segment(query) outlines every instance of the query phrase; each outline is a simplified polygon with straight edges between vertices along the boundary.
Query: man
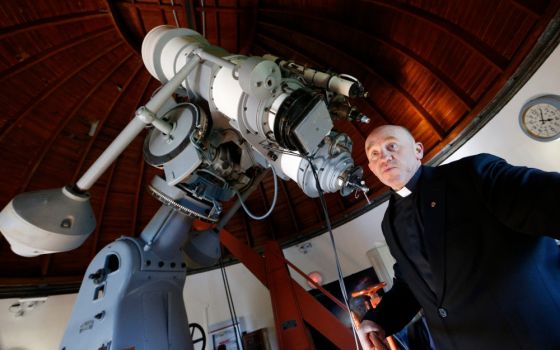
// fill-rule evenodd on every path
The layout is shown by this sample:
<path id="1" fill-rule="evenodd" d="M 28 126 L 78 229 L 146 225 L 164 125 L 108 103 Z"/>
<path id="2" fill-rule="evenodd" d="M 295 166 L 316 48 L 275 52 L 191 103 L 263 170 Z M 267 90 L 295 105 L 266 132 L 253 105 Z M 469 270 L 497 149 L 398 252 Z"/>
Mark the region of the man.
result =
<path id="1" fill-rule="evenodd" d="M 396 259 L 394 286 L 385 295 L 376 309 L 369 311 L 362 322 L 360 332 L 369 336 L 372 347 L 383 348 L 383 339 L 404 327 L 422 307 L 437 350 L 462 349 L 468 350 L 495 349 L 560 349 L 560 250 L 553 238 L 560 238 L 560 174 L 509 165 L 503 159 L 486 154 L 469 157 L 438 167 L 422 166 L 423 146 L 403 127 L 386 125 L 373 130 L 364 143 L 371 171 L 393 191 L 382 224 L 383 232 L 391 252 Z"/>

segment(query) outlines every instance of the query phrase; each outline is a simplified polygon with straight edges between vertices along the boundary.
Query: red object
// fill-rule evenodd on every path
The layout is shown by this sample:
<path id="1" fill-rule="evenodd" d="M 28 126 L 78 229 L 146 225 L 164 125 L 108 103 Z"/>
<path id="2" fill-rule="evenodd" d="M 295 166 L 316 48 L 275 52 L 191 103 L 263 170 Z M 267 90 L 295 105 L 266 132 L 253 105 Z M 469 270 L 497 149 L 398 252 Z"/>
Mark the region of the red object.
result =
<path id="1" fill-rule="evenodd" d="M 199 219 L 192 221 L 192 229 L 196 230 L 197 231 L 201 231 L 209 229 L 217 225 L 215 224 L 205 222 Z"/>
<path id="2" fill-rule="evenodd" d="M 282 256 L 282 252 L 277 242 L 270 241 L 265 244 L 265 263 L 267 280 L 266 284 L 270 292 L 277 333 L 281 335 L 278 339 L 280 349 L 314 349 L 313 342 L 305 326 L 295 290 L 293 281 L 289 273 L 287 266 L 279 256 Z"/>
<path id="3" fill-rule="evenodd" d="M 314 349 L 313 343 L 302 321 L 303 320 L 313 327 L 339 348 L 344 349 L 351 349 L 355 347 L 354 339 L 351 331 L 347 328 L 331 313 L 297 283 L 290 276 L 280 247 L 276 241 L 267 242 L 265 249 L 265 257 L 261 256 L 226 230 L 221 230 L 220 239 L 223 245 L 236 257 L 270 290 L 279 344 L 280 349 Z"/>
<path id="4" fill-rule="evenodd" d="M 366 300 L 366 309 L 375 308 L 380 301 L 381 299 L 377 294 L 377 292 L 386 286 L 386 282 L 381 282 L 371 287 L 355 292 L 352 293 L 351 296 L 352 297 L 366 296 L 370 298 Z"/>
<path id="5" fill-rule="evenodd" d="M 308 281 L 308 285 L 313 288 L 315 288 L 315 285 L 322 285 L 323 278 L 321 273 L 317 271 L 313 271 L 309 273 L 308 276 L 314 283 L 312 283 Z"/>
<path id="6" fill-rule="evenodd" d="M 374 308 L 378 305 L 382 298 L 376 293 L 387 285 L 385 282 L 381 282 L 370 287 L 353 293 L 352 292 L 351 297 L 367 296 L 369 298 L 366 302 L 366 309 Z M 386 338 L 389 345 L 389 350 L 399 350 L 392 336 Z M 355 319 L 353 319 L 357 327 L 359 322 Z"/>

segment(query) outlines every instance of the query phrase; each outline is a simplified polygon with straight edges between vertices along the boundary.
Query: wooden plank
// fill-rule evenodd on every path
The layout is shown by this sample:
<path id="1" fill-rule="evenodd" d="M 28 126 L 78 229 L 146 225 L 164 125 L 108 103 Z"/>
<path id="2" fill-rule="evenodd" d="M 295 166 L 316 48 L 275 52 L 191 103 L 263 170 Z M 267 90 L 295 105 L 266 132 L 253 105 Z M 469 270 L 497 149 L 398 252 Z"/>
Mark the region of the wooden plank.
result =
<path id="1" fill-rule="evenodd" d="M 491 47 L 476 37 L 459 26 L 429 12 L 417 7 L 403 3 L 397 3 L 386 0 L 360 0 L 363 2 L 374 4 L 394 11 L 413 18 L 420 20 L 428 26 L 437 28 L 447 33 L 475 52 L 490 65 L 502 73 L 509 63 L 507 59 L 500 55 Z"/>
<path id="2" fill-rule="evenodd" d="M 56 84 L 45 87 L 39 95 L 40 97 L 34 100 L 22 113 L 18 113 L 18 116 L 13 120 L 9 126 L 4 129 L 0 135 L 0 143 L 4 138 L 15 127 L 32 111 L 44 101 L 48 99 L 49 96 L 61 86 L 76 75 L 81 72 L 81 70 L 90 65 L 110 52 L 114 50 L 123 44 L 122 42 L 118 42 L 108 47 L 89 59 L 83 62 L 81 65 L 77 66 L 65 75 L 64 78 L 57 80 Z"/>
<path id="3" fill-rule="evenodd" d="M 41 148 L 41 152 L 37 158 L 32 161 L 33 167 L 29 168 L 23 178 L 25 179 L 22 184 L 18 192 L 24 192 L 28 187 L 30 182 L 44 158 L 50 152 L 53 145 L 58 138 L 60 134 L 74 118 L 76 114 L 80 111 L 82 107 L 97 90 L 101 85 L 104 82 L 130 58 L 133 54 L 132 52 L 125 56 L 124 56 L 122 60 L 115 64 L 113 68 L 100 78 L 97 82 L 71 111 L 68 115 L 65 120 L 57 129 L 54 135 L 49 138 L 47 143 Z"/>
<path id="4" fill-rule="evenodd" d="M 86 12 L 79 12 L 60 16 L 43 18 L 33 22 L 28 22 L 0 29 L 0 40 L 2 40 L 9 36 L 13 36 L 28 32 L 42 29 L 46 27 L 50 27 L 82 21 L 90 19 L 108 17 L 108 12 L 92 11 L 88 11 Z"/>

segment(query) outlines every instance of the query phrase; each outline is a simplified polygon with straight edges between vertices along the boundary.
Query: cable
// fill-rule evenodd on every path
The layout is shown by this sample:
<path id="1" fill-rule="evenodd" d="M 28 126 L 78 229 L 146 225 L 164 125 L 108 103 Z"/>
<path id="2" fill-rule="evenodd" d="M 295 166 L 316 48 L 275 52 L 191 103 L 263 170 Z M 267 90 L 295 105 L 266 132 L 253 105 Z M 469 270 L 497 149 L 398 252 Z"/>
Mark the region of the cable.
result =
<path id="1" fill-rule="evenodd" d="M 202 15 L 202 35 L 205 39 L 206 37 L 206 28 L 205 11 L 205 7 L 204 0 L 201 0 L 200 3 L 201 3 Z"/>
<path id="2" fill-rule="evenodd" d="M 361 349 L 358 344 L 357 334 L 357 330 L 352 319 L 350 305 L 349 307 L 348 296 L 344 282 L 342 272 L 334 238 L 328 212 L 327 206 L 315 167 L 312 161 L 311 157 L 304 157 L 309 163 L 316 182 L 316 186 L 319 196 L 330 238 L 335 257 L 336 264 L 339 284 L 344 302 L 347 308 L 350 323 L 352 327 L 356 348 L 357 350 Z"/>
<path id="3" fill-rule="evenodd" d="M 236 344 L 241 344 L 241 349 L 243 350 L 243 343 L 239 339 L 240 334 L 239 325 L 237 321 L 237 317 L 229 284 L 225 267 L 222 256 L 220 256 L 220 267 L 222 275 L 222 278 L 224 285 L 226 293 L 226 298 L 228 302 L 228 306 L 232 323 L 234 329 Z"/>
<path id="4" fill-rule="evenodd" d="M 220 268 L 225 291 L 226 295 L 226 299 L 228 304 L 228 307 L 232 324 L 234 328 L 234 332 L 237 333 L 236 324 L 236 318 L 234 315 L 234 310 L 233 312 L 234 307 L 232 303 L 229 287 L 226 281 L 225 268 L 222 260 L 220 257 Z M 237 339 L 237 334 L 236 336 L 236 341 Z"/>
<path id="5" fill-rule="evenodd" d="M 172 11 L 176 25 L 177 28 L 179 28 L 179 25 L 177 15 L 174 7 L 175 5 L 173 0 L 171 0 Z"/>
<path id="6" fill-rule="evenodd" d="M 272 212 L 275 206 L 277 199 L 278 192 L 277 175 L 274 166 L 269 166 L 272 170 L 274 183 L 274 194 L 272 203 L 270 209 L 263 215 L 259 216 L 253 215 L 250 211 L 246 206 L 239 191 L 235 190 L 235 192 L 239 198 L 240 203 L 243 208 L 248 216 L 255 220 L 262 220 L 269 216 Z"/>

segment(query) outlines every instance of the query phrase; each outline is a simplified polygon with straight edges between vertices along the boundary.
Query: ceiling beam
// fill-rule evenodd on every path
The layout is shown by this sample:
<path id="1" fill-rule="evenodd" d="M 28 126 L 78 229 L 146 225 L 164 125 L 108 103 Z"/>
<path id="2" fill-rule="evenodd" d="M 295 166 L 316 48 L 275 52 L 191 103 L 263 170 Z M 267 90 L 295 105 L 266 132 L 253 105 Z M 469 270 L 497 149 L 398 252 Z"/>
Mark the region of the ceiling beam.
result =
<path id="1" fill-rule="evenodd" d="M 236 29 L 235 44 L 235 53 L 239 53 L 240 49 L 240 16 L 241 18 L 240 14 L 236 13 L 235 16 L 235 25 Z M 236 7 L 239 8 L 240 6 L 240 0 L 237 0 L 236 3 Z M 255 20 L 257 19 L 253 19 L 253 23 Z"/>
<path id="2" fill-rule="evenodd" d="M 220 16 L 220 12 L 216 11 L 213 12 L 215 19 L 216 30 L 217 46 L 221 46 L 222 44 L 221 35 Z"/>
<path id="3" fill-rule="evenodd" d="M 117 102 L 124 93 L 132 80 L 140 70 L 144 67 L 142 62 L 140 62 L 134 72 L 128 79 L 122 87 L 122 91 L 118 94 L 116 99 L 112 102 L 108 110 L 103 119 L 101 119 L 94 134 L 90 139 L 84 151 L 76 169 L 73 176 L 72 181 L 74 183 L 79 179 L 78 176 L 82 174 L 82 169 L 92 147 L 100 133 L 106 121 L 111 114 Z M 132 58 L 138 60 L 136 56 Z M 146 75 L 146 72 L 141 73 Z"/>
<path id="4" fill-rule="evenodd" d="M 27 105 L 24 111 L 16 113 L 17 117 L 12 121 L 10 125 L 5 128 L 0 135 L 0 143 L 4 138 L 4 137 L 12 131 L 20 122 L 26 118 L 28 114 L 32 111 L 44 101 L 61 86 L 76 75 L 99 59 L 100 59 L 123 44 L 122 42 L 118 42 L 99 52 L 96 55 L 85 61 L 80 65 L 76 67 L 70 72 L 64 75 L 63 79 L 57 79 L 55 84 L 50 85 L 44 88 L 37 96 L 30 105 Z"/>
<path id="5" fill-rule="evenodd" d="M 252 53 L 252 49 L 255 42 L 257 27 L 258 5 L 258 0 L 256 1 L 252 1 L 253 6 L 250 7 L 249 16 L 252 19 L 250 23 L 251 27 L 249 30 L 249 38 L 244 46 L 239 48 L 238 52 L 245 55 L 249 55 Z M 238 29 L 239 25 L 240 20 L 238 22 Z M 239 19 L 242 16 L 238 16 Z"/>
<path id="6" fill-rule="evenodd" d="M 0 41 L 10 36 L 14 36 L 31 31 L 34 31 L 42 29 L 46 27 L 50 27 L 77 22 L 81 22 L 90 19 L 107 17 L 109 12 L 103 12 L 101 9 L 97 11 L 80 12 L 59 16 L 42 18 L 36 21 L 24 23 L 0 29 Z"/>
<path id="7" fill-rule="evenodd" d="M 198 6 L 194 9 L 198 12 L 203 13 L 201 12 L 210 13 L 222 13 L 235 14 L 248 13 L 253 11 L 253 7 L 231 7 L 211 6 L 205 5 L 204 7 Z"/>
<path id="8" fill-rule="evenodd" d="M 61 125 L 56 130 L 55 134 L 49 137 L 48 142 L 41 147 L 41 153 L 32 163 L 34 164 L 32 168 L 28 170 L 22 178 L 25 179 L 17 192 L 24 192 L 27 188 L 31 180 L 45 157 L 50 151 L 54 143 L 58 138 L 60 134 L 73 119 L 77 113 L 82 107 L 97 90 L 101 85 L 104 82 L 130 58 L 133 54 L 131 51 L 129 54 L 124 56 L 123 59 L 113 66 L 113 68 L 100 78 L 93 87 L 89 89 L 88 93 L 83 97 L 79 101 L 72 110 Z"/>
<path id="9" fill-rule="evenodd" d="M 147 30 L 143 19 L 141 10 L 137 9 L 136 10 L 132 12 L 140 24 L 141 26 L 142 34 L 143 32 L 144 36 L 147 34 Z"/>
<path id="10" fill-rule="evenodd" d="M 522 3 L 521 1 L 517 0 L 510 0 L 510 3 L 514 6 L 524 11 L 528 16 L 532 17 L 537 18 L 541 16 L 542 15 L 535 10 L 530 8 L 526 3 Z"/>
<path id="11" fill-rule="evenodd" d="M 178 2 L 174 2 L 174 5 L 162 3 L 160 0 L 158 3 L 142 3 L 134 1 L 135 2 L 117 2 L 116 5 L 123 8 L 134 8 L 142 10 L 153 10 L 158 9 L 164 11 L 171 11 L 175 8 L 183 8 L 182 4 Z"/>
<path id="12" fill-rule="evenodd" d="M 161 17 L 161 23 L 163 23 L 165 25 L 169 25 L 169 23 L 165 14 L 166 13 L 165 10 L 164 10 L 160 8 L 159 12 Z M 161 0 L 159 0 L 160 5 L 161 4 Z M 172 25 L 175 26 L 175 24 Z"/>
<path id="13" fill-rule="evenodd" d="M 317 67 L 321 66 L 317 61 L 303 53 L 298 51 L 291 47 L 281 42 L 262 33 L 258 33 L 256 38 L 263 38 L 267 41 L 274 42 L 274 46 L 281 48 L 281 51 L 286 52 L 291 52 L 291 57 L 283 57 L 281 58 L 290 59 L 295 56 L 295 60 L 301 59 L 307 66 L 311 65 Z M 281 55 L 277 50 L 262 46 L 263 45 L 262 41 L 255 44 L 255 45 L 272 54 L 276 54 Z"/>
<path id="14" fill-rule="evenodd" d="M 187 23 L 190 28 L 195 30 L 195 31 L 199 32 L 198 27 L 198 26 L 195 14 L 195 9 L 194 0 L 185 0 L 184 12 L 188 23 Z"/>
<path id="15" fill-rule="evenodd" d="M 321 229 L 327 228 L 326 227 L 326 222 L 324 216 L 324 212 L 320 198 L 312 198 L 312 200 L 315 206 L 316 210 L 317 221 L 316 224 L 320 225 Z M 328 209 L 327 207 L 327 211 L 328 213 Z"/>
<path id="16" fill-rule="evenodd" d="M 287 187 L 286 181 L 279 179 L 280 185 L 282 188 L 283 193 L 286 198 L 286 201 L 290 215 L 294 228 L 296 232 L 300 233 L 301 229 L 301 226 L 297 218 L 295 211 L 293 207 L 293 202 L 288 190 Z"/>
<path id="17" fill-rule="evenodd" d="M 277 240 L 277 233 L 275 228 L 274 221 L 271 215 L 268 215 L 265 219 L 267 223 L 271 237 L 269 237 L 273 240 Z M 262 181 L 259 185 L 260 195 L 262 203 L 263 203 L 263 207 L 268 211 L 270 207 L 270 204 L 266 195 L 266 192 L 264 188 L 263 182 Z M 262 214 L 256 214 L 259 215 L 263 215 L 264 213 Z"/>
<path id="18" fill-rule="evenodd" d="M 455 24 L 443 18 L 433 14 L 418 7 L 402 3 L 396 3 L 392 1 L 384 0 L 360 0 L 361 2 L 370 3 L 402 14 L 419 20 L 452 36 L 475 52 L 489 64 L 501 73 L 505 70 L 509 63 L 508 60 L 498 53 L 491 47 L 472 34 Z"/>
<path id="19" fill-rule="evenodd" d="M 89 32 L 79 37 L 73 38 L 67 42 L 57 46 L 54 46 L 42 51 L 38 55 L 32 56 L 28 59 L 22 61 L 1 72 L 0 73 L 0 83 L 8 79 L 24 70 L 28 69 L 57 54 L 91 40 L 93 40 L 114 30 L 114 26 L 107 26 L 99 29 L 95 31 Z"/>

